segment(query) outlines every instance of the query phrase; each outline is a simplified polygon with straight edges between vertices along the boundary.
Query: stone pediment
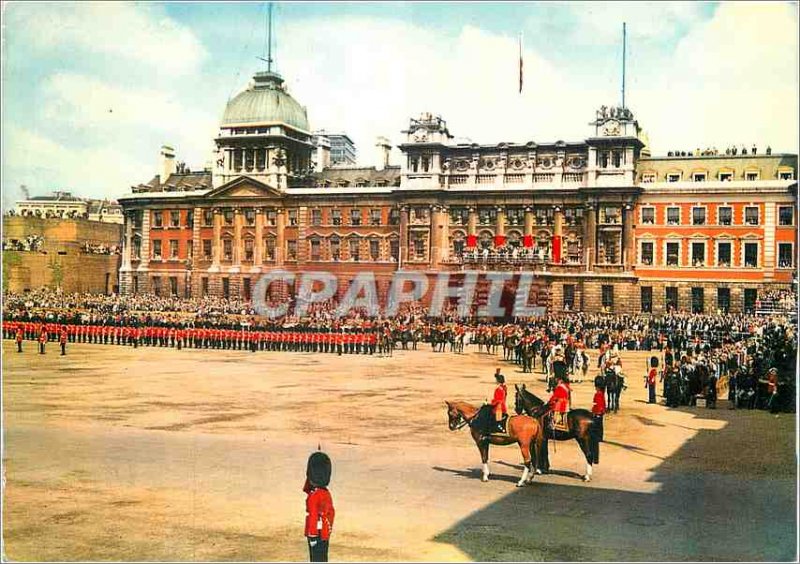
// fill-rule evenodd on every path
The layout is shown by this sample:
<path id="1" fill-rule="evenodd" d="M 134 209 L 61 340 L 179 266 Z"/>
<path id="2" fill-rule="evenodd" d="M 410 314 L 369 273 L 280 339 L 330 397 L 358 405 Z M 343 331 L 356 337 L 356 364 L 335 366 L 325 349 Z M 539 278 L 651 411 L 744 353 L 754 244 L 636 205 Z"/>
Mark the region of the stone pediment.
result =
<path id="1" fill-rule="evenodd" d="M 220 186 L 207 194 L 205 198 L 212 199 L 261 199 L 266 198 L 275 199 L 282 198 L 283 194 L 277 189 L 255 179 L 246 176 L 242 176 Z"/>

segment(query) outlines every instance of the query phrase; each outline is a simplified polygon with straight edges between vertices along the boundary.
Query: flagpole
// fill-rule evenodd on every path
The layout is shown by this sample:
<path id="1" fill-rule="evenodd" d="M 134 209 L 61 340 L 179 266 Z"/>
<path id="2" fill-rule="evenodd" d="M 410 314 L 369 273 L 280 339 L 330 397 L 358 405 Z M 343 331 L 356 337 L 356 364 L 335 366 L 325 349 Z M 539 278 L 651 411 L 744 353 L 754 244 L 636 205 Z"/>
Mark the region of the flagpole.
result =
<path id="1" fill-rule="evenodd" d="M 519 36 L 519 94 L 523 93 L 522 92 L 523 86 L 523 33 L 524 32 L 520 31 Z"/>

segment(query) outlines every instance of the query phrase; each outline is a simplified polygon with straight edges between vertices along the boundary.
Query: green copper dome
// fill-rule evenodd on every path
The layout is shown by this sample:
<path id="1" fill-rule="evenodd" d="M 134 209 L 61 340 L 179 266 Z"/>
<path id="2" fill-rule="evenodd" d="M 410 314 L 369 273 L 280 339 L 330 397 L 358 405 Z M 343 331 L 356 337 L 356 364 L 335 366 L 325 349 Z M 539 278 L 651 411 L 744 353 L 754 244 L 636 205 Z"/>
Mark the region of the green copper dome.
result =
<path id="1" fill-rule="evenodd" d="M 253 84 L 228 102 L 222 120 L 221 127 L 242 126 L 269 123 L 282 123 L 305 132 L 310 132 L 306 109 L 287 93 L 283 84 L 283 80 L 278 74 L 271 72 L 260 72 L 255 74 Z"/>

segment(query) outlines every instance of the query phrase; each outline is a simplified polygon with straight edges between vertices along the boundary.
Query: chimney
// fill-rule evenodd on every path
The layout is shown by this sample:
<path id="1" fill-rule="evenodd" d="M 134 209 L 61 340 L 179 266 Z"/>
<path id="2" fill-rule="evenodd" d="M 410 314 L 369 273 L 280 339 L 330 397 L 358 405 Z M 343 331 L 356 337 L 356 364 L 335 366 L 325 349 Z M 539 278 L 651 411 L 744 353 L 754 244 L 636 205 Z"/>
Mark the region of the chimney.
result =
<path id="1" fill-rule="evenodd" d="M 391 142 L 386 138 L 381 136 L 377 138 L 376 145 L 376 170 L 381 171 L 388 167 L 391 148 Z"/>
<path id="2" fill-rule="evenodd" d="M 160 184 L 165 184 L 167 181 L 170 175 L 176 173 L 175 150 L 171 147 L 163 144 L 160 151 L 160 167 L 159 172 L 160 176 L 159 178 Z"/>
<path id="3" fill-rule="evenodd" d="M 320 135 L 316 135 L 316 161 L 315 172 L 321 172 L 326 168 L 330 167 L 330 141 L 326 136 Z"/>

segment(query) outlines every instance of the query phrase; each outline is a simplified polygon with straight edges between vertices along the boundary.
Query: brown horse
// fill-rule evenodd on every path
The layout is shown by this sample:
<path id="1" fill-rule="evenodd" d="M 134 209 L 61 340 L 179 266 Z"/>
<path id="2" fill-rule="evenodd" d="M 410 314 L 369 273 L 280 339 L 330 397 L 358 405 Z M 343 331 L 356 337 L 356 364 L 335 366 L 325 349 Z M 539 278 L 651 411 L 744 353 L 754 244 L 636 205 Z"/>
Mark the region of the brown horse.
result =
<path id="1" fill-rule="evenodd" d="M 487 438 L 479 427 L 475 424 L 481 409 L 468 403 L 459 401 L 446 401 L 450 430 L 454 431 L 468 425 L 473 439 L 480 453 L 482 461 L 482 481 L 488 481 L 489 475 L 488 457 L 490 444 L 499 445 L 505 445 L 518 444 L 523 458 L 524 466 L 524 472 L 516 487 L 520 487 L 533 481 L 536 461 L 535 457 L 540 450 L 544 438 L 542 428 L 537 420 L 528 416 L 520 415 L 510 417 L 507 422 L 508 435 L 496 434 L 490 434 Z"/>

